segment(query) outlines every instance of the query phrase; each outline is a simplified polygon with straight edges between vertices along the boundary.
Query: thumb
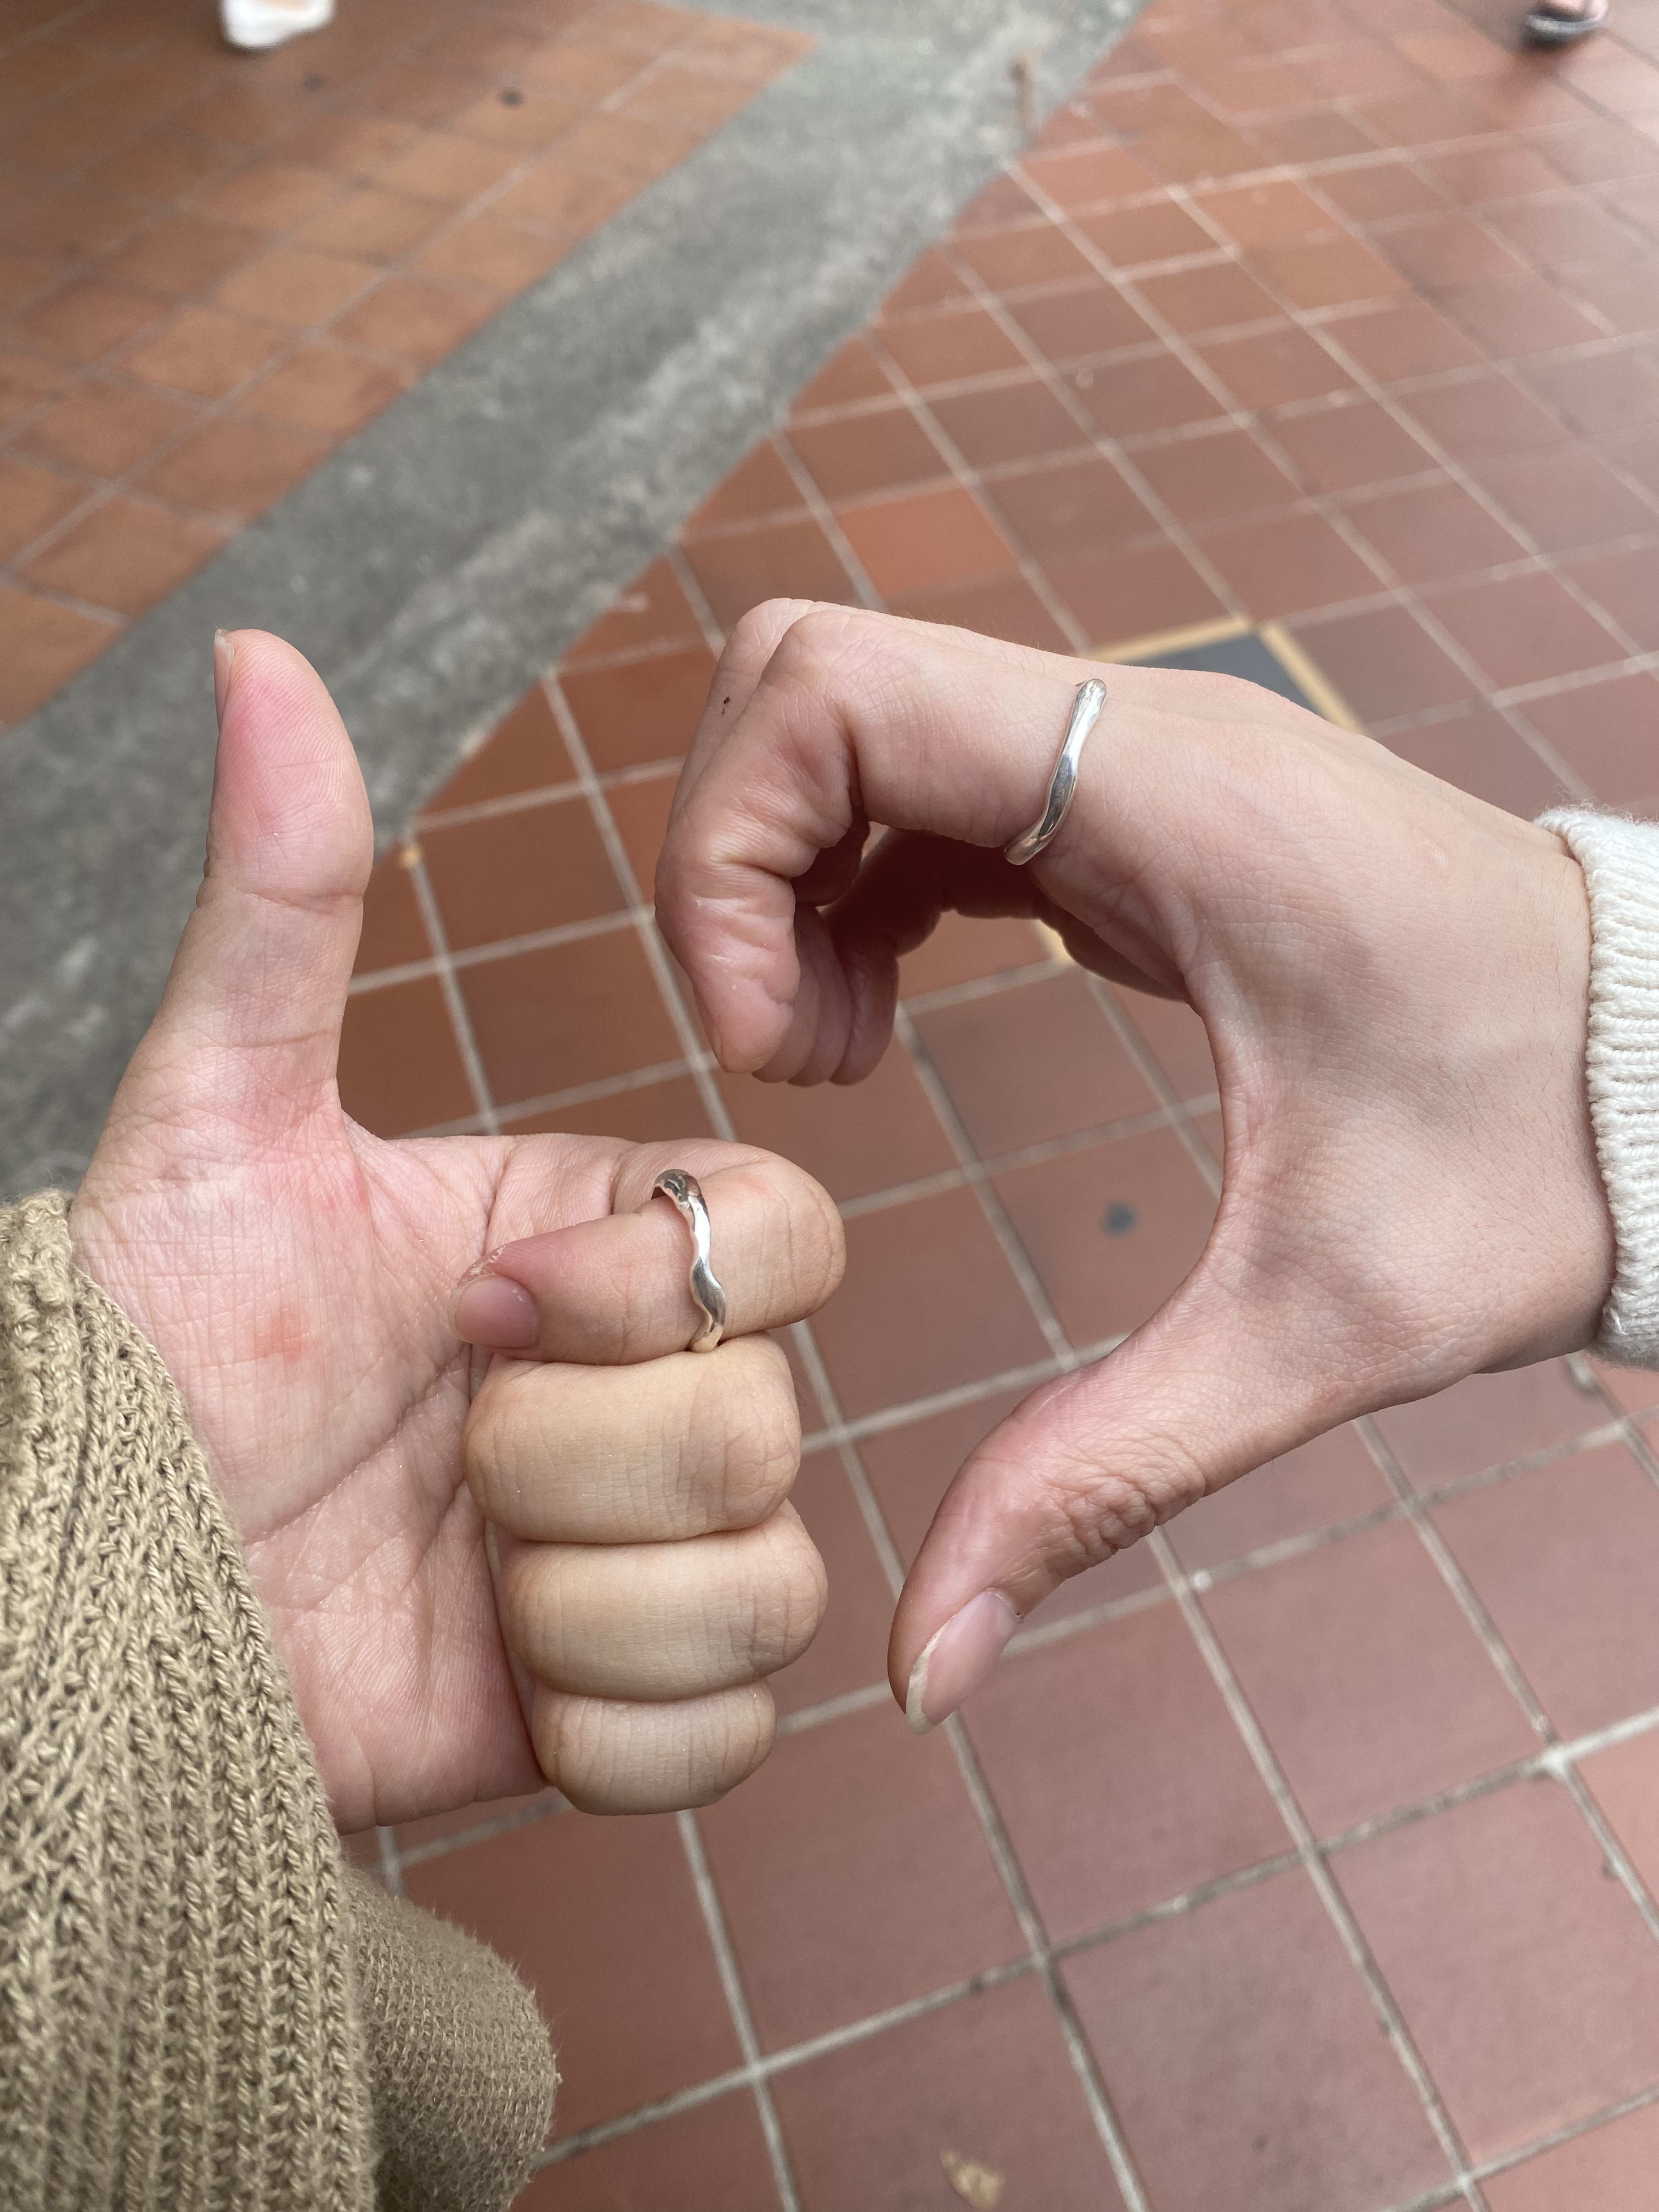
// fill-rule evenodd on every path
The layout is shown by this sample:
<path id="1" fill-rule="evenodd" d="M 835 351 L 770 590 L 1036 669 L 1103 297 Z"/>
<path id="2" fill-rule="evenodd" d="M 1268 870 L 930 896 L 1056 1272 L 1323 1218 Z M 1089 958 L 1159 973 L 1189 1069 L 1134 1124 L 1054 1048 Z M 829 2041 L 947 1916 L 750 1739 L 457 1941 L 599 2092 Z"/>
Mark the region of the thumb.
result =
<path id="1" fill-rule="evenodd" d="M 1127 1548 L 1188 1504 L 1350 1415 L 1316 1380 L 1327 1361 L 1307 1339 L 1308 1313 L 1287 1314 L 1268 1285 L 1244 1285 L 1212 1244 L 1186 1283 L 1140 1330 L 1093 1368 L 1041 1387 L 976 1449 L 947 1490 L 903 1588 L 893 1624 L 888 1667 L 892 1692 L 919 1733 L 946 1718 L 984 1679 L 1024 1616 L 1068 1577 Z"/>
<path id="2" fill-rule="evenodd" d="M 285 1128 L 332 1091 L 342 1022 L 373 854 L 373 820 L 350 738 L 320 678 L 294 647 L 265 633 L 219 633 L 215 641 L 215 684 L 220 725 L 203 883 L 178 948 L 158 1012 L 123 1083 L 123 1109 L 164 1098 L 170 1123 L 204 1109 L 233 1122 L 251 1142 Z"/>

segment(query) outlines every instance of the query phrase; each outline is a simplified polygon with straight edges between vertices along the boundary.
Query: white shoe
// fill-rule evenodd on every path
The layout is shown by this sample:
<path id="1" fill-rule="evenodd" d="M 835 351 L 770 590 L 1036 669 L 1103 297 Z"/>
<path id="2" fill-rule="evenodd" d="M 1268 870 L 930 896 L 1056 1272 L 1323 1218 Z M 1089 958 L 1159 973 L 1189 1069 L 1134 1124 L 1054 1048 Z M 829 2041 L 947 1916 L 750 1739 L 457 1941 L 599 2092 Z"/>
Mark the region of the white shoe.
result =
<path id="1" fill-rule="evenodd" d="M 241 50 L 258 50 L 275 46 L 293 38 L 325 27 L 334 17 L 334 0 L 219 0 L 222 32 L 228 43 Z"/>

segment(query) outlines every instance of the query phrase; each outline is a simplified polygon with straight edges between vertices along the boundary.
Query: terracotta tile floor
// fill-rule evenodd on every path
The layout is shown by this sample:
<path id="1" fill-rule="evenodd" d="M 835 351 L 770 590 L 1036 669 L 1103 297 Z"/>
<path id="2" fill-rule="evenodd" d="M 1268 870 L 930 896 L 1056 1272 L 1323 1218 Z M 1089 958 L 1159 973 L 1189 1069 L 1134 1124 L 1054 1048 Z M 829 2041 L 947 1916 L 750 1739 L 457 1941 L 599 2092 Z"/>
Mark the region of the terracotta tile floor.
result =
<path id="1" fill-rule="evenodd" d="M 495 1938 L 535 1976 L 563 2037 L 562 2136 L 526 2201 L 539 2206 L 902 2208 L 994 2201 L 955 2160 L 1003 2177 L 1002 2205 L 1279 2212 L 1651 2208 L 1659 2083 L 1659 1481 L 1653 1381 L 1571 1362 L 1476 1382 L 1308 1446 L 1065 1594 L 947 1734 L 914 1744 L 880 1686 L 890 1592 L 954 1465 L 1024 1387 L 1130 1328 L 1198 1248 L 1218 1184 L 1212 1071 L 1194 1018 L 1091 983 L 1024 926 L 951 923 L 908 963 L 897 1042 L 877 1078 L 854 1093 L 775 1092 L 709 1068 L 646 903 L 673 779 L 724 626 L 757 595 L 788 591 L 867 602 L 1082 651 L 1163 633 L 1268 623 L 1387 743 L 1498 803 L 1531 812 L 1561 791 L 1659 806 L 1659 0 L 1614 0 L 1617 33 L 1561 61 L 1510 53 L 1504 9 L 1465 17 L 1425 0 L 1158 0 L 1033 150 L 992 186 L 579 647 L 479 746 L 377 875 L 347 1042 L 347 1100 L 381 1130 L 559 1126 L 635 1135 L 733 1130 L 801 1158 L 846 1208 L 849 1284 L 794 1349 L 810 1439 L 799 1500 L 832 1565 L 833 1607 L 817 1648 L 779 1684 L 786 1729 L 772 1765 L 727 1803 L 693 1819 L 599 1825 L 536 1799 L 366 1841 L 392 1878 Z"/>
<path id="2" fill-rule="evenodd" d="M 0 725 L 21 717 L 411 382 L 727 119 L 805 48 L 798 35 L 647 0 L 343 0 L 334 27 L 270 53 L 238 57 L 219 41 L 212 0 L 110 0 L 78 9 L 19 3 L 0 10 Z"/>

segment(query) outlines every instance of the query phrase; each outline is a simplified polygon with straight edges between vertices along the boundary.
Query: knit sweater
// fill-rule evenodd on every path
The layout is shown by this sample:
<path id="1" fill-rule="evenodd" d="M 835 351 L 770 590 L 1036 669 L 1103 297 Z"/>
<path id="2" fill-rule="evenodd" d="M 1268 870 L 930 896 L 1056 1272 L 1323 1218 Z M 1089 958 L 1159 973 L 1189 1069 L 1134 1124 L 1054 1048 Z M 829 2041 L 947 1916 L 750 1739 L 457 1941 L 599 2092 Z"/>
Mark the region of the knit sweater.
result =
<path id="1" fill-rule="evenodd" d="M 125 1316 L 71 1261 L 65 1200 L 51 1194 L 0 1212 L 0 2206 L 25 2212 L 498 2212 L 521 2183 L 549 2125 L 553 2077 L 546 2034 L 530 1993 L 495 1955 L 344 1868 L 314 1761 L 229 1520 L 161 1360 Z"/>

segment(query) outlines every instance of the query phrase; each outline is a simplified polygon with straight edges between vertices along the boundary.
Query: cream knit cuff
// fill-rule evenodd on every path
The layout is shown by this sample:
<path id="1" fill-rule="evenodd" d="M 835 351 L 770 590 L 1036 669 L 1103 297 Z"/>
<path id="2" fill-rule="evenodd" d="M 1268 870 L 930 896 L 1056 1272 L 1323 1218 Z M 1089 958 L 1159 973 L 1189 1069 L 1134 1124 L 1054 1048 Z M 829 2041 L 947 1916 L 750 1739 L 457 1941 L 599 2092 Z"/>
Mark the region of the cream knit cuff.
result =
<path id="1" fill-rule="evenodd" d="M 1589 1091 L 1599 1163 L 1610 1205 L 1616 1239 L 1616 1275 L 1593 1349 L 1615 1364 L 1659 1368 L 1659 825 L 1583 809 L 1562 808 L 1539 817 L 1540 825 L 1560 836 L 1584 872 L 1592 932 L 1587 1064 Z"/>

